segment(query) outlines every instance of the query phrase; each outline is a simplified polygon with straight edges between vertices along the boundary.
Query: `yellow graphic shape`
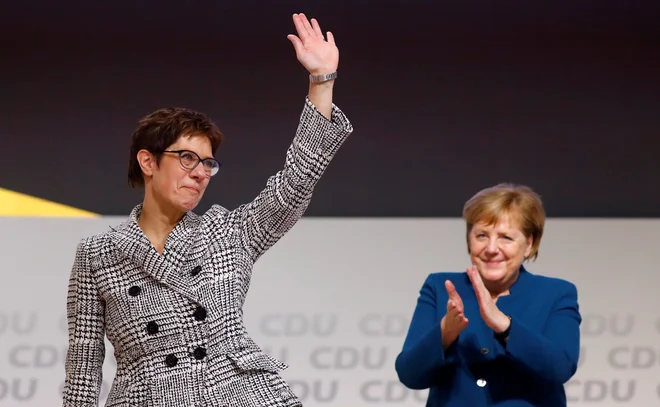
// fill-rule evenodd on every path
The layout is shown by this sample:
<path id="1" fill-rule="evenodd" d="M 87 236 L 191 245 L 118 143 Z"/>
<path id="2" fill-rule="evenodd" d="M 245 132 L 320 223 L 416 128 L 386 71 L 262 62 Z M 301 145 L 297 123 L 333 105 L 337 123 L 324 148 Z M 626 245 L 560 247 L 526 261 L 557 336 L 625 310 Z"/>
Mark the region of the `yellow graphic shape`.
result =
<path id="1" fill-rule="evenodd" d="M 0 216 L 29 217 L 97 217 L 100 215 L 97 214 L 32 196 L 0 188 Z"/>

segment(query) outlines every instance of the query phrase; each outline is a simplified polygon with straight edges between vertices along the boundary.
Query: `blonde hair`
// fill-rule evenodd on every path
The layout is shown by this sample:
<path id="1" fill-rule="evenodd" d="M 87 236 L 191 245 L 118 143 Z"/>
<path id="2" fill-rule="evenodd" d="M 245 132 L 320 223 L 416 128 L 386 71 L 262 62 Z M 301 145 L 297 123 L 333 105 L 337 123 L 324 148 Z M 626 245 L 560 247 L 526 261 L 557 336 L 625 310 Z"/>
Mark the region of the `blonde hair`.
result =
<path id="1" fill-rule="evenodd" d="M 535 260 L 538 256 L 546 216 L 540 196 L 529 187 L 508 183 L 502 183 L 482 190 L 477 193 L 466 202 L 463 209 L 463 217 L 466 222 L 466 238 L 469 244 L 469 235 L 475 224 L 482 222 L 488 225 L 496 224 L 503 216 L 510 216 L 527 238 L 532 237 L 532 248 L 530 254 L 527 258 Z"/>

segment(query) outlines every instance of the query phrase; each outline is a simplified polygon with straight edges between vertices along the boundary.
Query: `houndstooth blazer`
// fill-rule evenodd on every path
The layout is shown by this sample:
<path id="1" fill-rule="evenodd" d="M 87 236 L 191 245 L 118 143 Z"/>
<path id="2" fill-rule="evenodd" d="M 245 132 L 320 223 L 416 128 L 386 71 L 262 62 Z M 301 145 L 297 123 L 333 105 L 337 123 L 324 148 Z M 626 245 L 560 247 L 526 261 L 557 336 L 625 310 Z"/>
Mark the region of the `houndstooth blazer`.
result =
<path id="1" fill-rule="evenodd" d="M 231 211 L 214 204 L 203 216 L 188 212 L 168 237 L 163 254 L 158 254 L 137 224 L 142 205 L 135 207 L 126 221 L 112 230 L 82 239 L 78 245 L 68 285 L 67 307 L 69 344 L 66 358 L 63 403 L 65 407 L 97 407 L 101 388 L 105 334 L 114 348 L 118 368 L 105 407 L 213 407 L 302 406 L 301 402 L 278 373 L 288 366 L 265 353 L 249 336 L 244 326 L 242 309 L 250 282 L 253 264 L 301 218 L 310 201 L 315 185 L 342 144 L 353 130 L 352 125 L 340 109 L 333 105 L 331 121 L 322 116 L 307 97 L 294 140 L 287 151 L 284 168 L 269 179 L 265 188 L 253 201 Z"/>

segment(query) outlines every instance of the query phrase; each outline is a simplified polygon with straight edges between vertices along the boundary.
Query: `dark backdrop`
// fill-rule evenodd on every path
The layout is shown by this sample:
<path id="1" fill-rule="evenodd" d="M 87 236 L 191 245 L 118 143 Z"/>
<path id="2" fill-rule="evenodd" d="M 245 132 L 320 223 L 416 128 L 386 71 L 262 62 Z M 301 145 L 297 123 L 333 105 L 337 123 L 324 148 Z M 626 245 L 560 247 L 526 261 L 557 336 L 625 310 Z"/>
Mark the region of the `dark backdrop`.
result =
<path id="1" fill-rule="evenodd" d="M 307 86 L 306 72 L 298 63 L 286 35 L 294 31 L 290 14 L 300 11 L 319 18 L 323 29 L 333 31 L 340 49 L 340 70 L 335 99 L 356 128 L 319 184 L 307 216 L 459 216 L 463 202 L 480 189 L 505 180 L 532 185 L 544 198 L 549 216 L 660 217 L 660 80 L 660 33 L 658 1 L 552 1 L 545 7 L 529 1 L 260 1 L 37 1 L 3 4 L 0 41 L 2 53 L 0 68 L 0 136 L 2 140 L 0 186 L 104 214 L 126 214 L 140 198 L 140 191 L 130 190 L 126 183 L 128 140 L 136 121 L 151 110 L 168 105 L 186 106 L 209 113 L 229 138 L 218 157 L 225 166 L 212 182 L 199 210 L 216 202 L 232 208 L 252 198 L 265 184 L 266 178 L 281 167 L 301 110 Z"/>

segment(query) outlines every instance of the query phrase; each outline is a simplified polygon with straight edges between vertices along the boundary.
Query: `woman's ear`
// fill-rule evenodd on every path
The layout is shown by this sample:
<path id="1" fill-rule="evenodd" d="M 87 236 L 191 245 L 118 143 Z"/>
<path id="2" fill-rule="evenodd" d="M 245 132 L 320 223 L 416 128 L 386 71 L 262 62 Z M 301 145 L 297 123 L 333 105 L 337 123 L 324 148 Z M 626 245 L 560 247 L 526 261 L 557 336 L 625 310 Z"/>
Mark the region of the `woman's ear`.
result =
<path id="1" fill-rule="evenodd" d="M 137 152 L 137 160 L 139 164 L 144 175 L 149 177 L 153 176 L 154 171 L 156 170 L 157 166 L 156 160 L 152 153 L 144 149 Z"/>
<path id="2" fill-rule="evenodd" d="M 530 257 L 532 250 L 534 241 L 534 237 L 532 236 L 530 236 L 527 238 L 525 251 L 524 255 L 525 259 L 528 259 Z"/>

